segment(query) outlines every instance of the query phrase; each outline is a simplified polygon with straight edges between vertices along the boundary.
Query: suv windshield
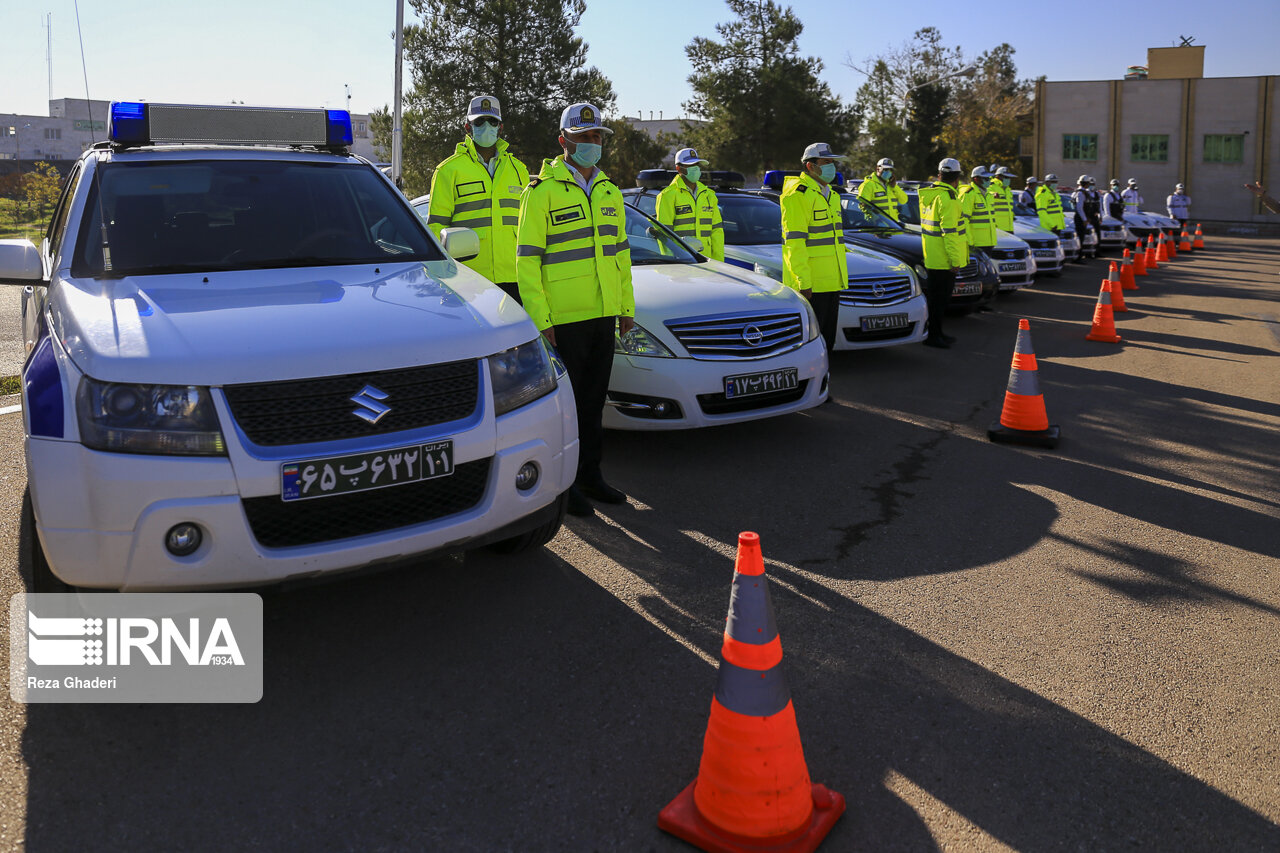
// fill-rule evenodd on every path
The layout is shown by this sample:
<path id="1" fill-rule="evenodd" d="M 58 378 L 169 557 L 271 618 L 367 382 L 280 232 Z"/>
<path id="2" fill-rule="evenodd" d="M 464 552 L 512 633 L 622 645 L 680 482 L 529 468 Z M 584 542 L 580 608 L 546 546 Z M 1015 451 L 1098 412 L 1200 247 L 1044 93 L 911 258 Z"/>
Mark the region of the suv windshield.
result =
<path id="1" fill-rule="evenodd" d="M 73 263 L 73 275 L 87 277 L 388 262 L 441 260 L 445 257 L 404 202 L 370 167 L 354 163 L 290 162 L 279 160 L 210 159 L 189 161 L 115 162 L 101 166 L 87 202 Z M 103 263 L 101 217 L 105 213 L 109 266 Z"/>
<path id="2" fill-rule="evenodd" d="M 780 208 L 776 203 L 753 196 L 724 193 L 717 196 L 723 221 L 726 245 L 777 245 L 782 243 L 781 218 Z"/>
<path id="3" fill-rule="evenodd" d="M 854 194 L 841 194 L 842 216 L 842 228 L 847 231 L 883 229 L 901 230 L 899 225 L 884 213 L 872 202 L 859 200 Z"/>

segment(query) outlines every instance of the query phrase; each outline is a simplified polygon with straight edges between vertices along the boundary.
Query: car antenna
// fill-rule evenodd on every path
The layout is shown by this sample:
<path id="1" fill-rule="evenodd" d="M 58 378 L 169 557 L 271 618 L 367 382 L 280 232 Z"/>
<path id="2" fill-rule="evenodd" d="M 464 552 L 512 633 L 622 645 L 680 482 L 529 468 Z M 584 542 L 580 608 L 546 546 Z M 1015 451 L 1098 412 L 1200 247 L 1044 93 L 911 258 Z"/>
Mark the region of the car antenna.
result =
<path id="1" fill-rule="evenodd" d="M 94 174 L 94 193 L 99 214 L 101 243 L 103 258 L 103 271 L 109 273 L 112 269 L 108 232 L 102 196 L 102 190 L 99 170 L 95 167 Z M 75 0 L 76 23 L 79 40 L 86 97 L 86 108 L 88 112 L 89 126 L 92 142 L 95 146 L 97 142 L 92 115 L 92 101 L 90 95 L 87 73 L 87 64 L 85 58 L 83 36 L 78 5 L 78 0 Z"/>

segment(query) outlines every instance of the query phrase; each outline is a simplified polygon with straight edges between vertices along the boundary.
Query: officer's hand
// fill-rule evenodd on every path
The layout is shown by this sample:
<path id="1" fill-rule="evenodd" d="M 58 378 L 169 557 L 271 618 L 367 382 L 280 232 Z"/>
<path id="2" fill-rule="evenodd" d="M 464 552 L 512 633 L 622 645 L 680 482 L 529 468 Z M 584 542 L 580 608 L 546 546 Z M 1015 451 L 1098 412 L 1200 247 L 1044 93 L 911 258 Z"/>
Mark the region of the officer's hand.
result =
<path id="1" fill-rule="evenodd" d="M 618 327 L 620 336 L 624 336 L 635 327 L 634 317 L 624 315 L 620 315 L 618 318 Z"/>
<path id="2" fill-rule="evenodd" d="M 556 346 L 556 339 L 554 326 L 544 329 L 542 333 L 543 335 L 553 347 Z"/>
<path id="3" fill-rule="evenodd" d="M 962 267 L 957 266 L 953 266 L 950 270 L 954 273 L 958 273 L 962 268 Z"/>

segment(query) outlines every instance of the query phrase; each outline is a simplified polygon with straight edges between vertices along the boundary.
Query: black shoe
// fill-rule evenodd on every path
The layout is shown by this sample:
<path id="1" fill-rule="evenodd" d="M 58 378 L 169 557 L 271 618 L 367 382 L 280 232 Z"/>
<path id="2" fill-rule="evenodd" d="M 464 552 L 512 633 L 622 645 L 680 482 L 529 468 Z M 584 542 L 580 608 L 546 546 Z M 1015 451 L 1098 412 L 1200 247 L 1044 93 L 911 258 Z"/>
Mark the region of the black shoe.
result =
<path id="1" fill-rule="evenodd" d="M 607 484 L 601 477 L 600 479 L 575 484 L 576 488 L 583 494 L 592 499 L 606 504 L 625 504 L 627 499 L 625 493 Z"/>
<path id="2" fill-rule="evenodd" d="M 566 511 L 570 515 L 582 517 L 594 515 L 595 511 L 591 504 L 581 491 L 575 486 L 571 486 L 568 491 L 568 495 Z"/>
<path id="3" fill-rule="evenodd" d="M 956 343 L 957 339 L 953 336 L 946 334 L 940 334 L 940 338 L 948 344 L 952 344 Z"/>
<path id="4" fill-rule="evenodd" d="M 951 345 L 943 338 L 930 336 L 922 342 L 926 346 L 937 348 L 950 348 Z"/>

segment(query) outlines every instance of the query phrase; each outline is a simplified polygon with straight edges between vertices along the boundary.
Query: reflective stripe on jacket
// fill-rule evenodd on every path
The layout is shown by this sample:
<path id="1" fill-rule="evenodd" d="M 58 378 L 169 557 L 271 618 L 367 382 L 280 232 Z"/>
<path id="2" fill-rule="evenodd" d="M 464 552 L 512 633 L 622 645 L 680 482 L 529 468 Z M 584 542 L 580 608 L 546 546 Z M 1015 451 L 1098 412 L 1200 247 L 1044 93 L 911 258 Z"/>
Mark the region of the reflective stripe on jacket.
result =
<path id="1" fill-rule="evenodd" d="M 996 234 L 994 221 L 986 193 L 970 183 L 960 188 L 958 198 L 961 204 L 961 213 L 965 220 L 969 245 L 975 247 L 993 247 L 996 243 Z"/>
<path id="2" fill-rule="evenodd" d="M 497 141 L 495 170 L 492 178 L 471 137 L 457 145 L 456 152 L 438 166 L 432 178 L 428 211 L 428 225 L 438 238 L 445 227 L 466 227 L 475 230 L 480 240 L 480 251 L 477 257 L 461 262 L 493 282 L 514 282 L 516 278 L 516 234 L 521 193 L 529 179 L 527 168 L 507 151 L 508 143 L 504 140 Z"/>
<path id="3" fill-rule="evenodd" d="M 717 198 L 714 192 L 700 182 L 696 183 L 695 192 L 690 192 L 684 177 L 678 174 L 671 183 L 658 194 L 656 202 L 656 219 L 673 230 L 680 237 L 694 237 L 702 243 L 702 253 L 719 262 L 724 260 L 724 228 Z"/>
<path id="4" fill-rule="evenodd" d="M 860 200 L 869 201 L 876 205 L 886 214 L 895 220 L 899 220 L 898 207 L 907 203 L 908 197 L 904 190 L 895 183 L 887 185 L 875 173 L 867 175 L 855 194 Z"/>
<path id="5" fill-rule="evenodd" d="M 1140 211 L 1140 207 L 1144 204 L 1144 200 L 1138 191 L 1133 189 L 1125 189 L 1121 195 L 1123 201 L 1125 206 L 1126 212 L 1136 213 Z"/>
<path id="6" fill-rule="evenodd" d="M 582 189 L 561 156 L 544 162 L 538 177 L 525 189 L 520 200 L 516 255 L 517 279 L 522 302 L 538 329 L 595 318 L 620 315 L 635 316 L 629 247 L 625 227 L 624 199 L 617 187 L 601 172 L 592 184 L 589 195 Z"/>
<path id="7" fill-rule="evenodd" d="M 936 182 L 930 186 L 920 188 L 919 193 L 923 249 L 925 268 L 942 270 L 965 266 L 969 261 L 968 242 L 956 189 L 948 184 Z"/>
<path id="8" fill-rule="evenodd" d="M 990 206 L 992 210 L 993 221 L 996 227 L 1003 231 L 1012 233 L 1014 226 L 1014 213 L 1011 189 L 999 181 L 993 181 L 987 193 Z"/>
<path id="9" fill-rule="evenodd" d="M 783 284 L 799 291 L 827 292 L 843 290 L 848 284 L 847 253 L 843 239 L 840 193 L 833 189 L 824 197 L 821 185 L 807 173 L 800 176 L 790 176 L 785 179 L 780 201 L 783 238 Z"/>
<path id="10" fill-rule="evenodd" d="M 1046 185 L 1042 185 L 1036 192 L 1035 200 L 1041 226 L 1053 230 L 1058 230 L 1065 227 L 1065 218 L 1062 208 L 1061 197 L 1057 191 L 1051 189 Z"/>

